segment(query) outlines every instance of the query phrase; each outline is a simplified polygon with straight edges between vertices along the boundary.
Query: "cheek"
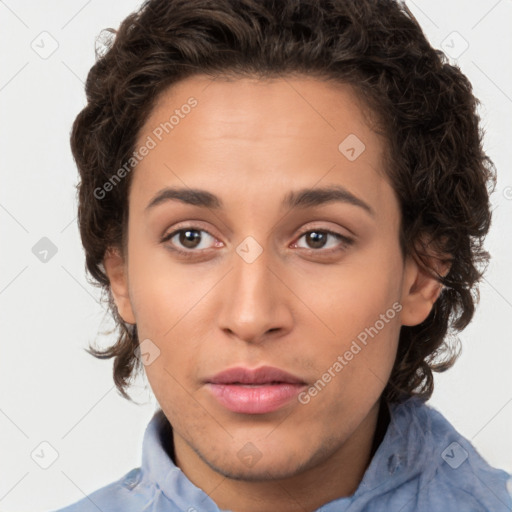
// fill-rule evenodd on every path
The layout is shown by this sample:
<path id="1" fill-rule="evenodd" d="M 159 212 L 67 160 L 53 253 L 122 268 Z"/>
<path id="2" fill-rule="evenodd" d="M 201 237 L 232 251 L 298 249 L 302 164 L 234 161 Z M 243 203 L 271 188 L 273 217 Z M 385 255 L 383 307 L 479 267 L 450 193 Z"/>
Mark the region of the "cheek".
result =
<path id="1" fill-rule="evenodd" d="M 345 393 L 362 386 L 384 387 L 395 359 L 401 325 L 400 320 L 401 259 L 399 253 L 391 249 L 387 255 L 385 251 L 376 251 L 362 255 L 360 260 L 349 265 L 332 268 L 328 277 L 316 276 L 318 279 L 308 280 L 309 285 L 315 281 L 316 287 L 308 293 L 306 283 L 299 293 L 307 294 L 309 307 L 314 314 L 309 322 L 311 335 L 317 340 L 314 347 L 305 348 L 314 364 L 316 371 L 321 375 L 331 367 L 331 372 L 338 369 L 337 375 L 344 375 L 343 379 L 335 379 L 337 383 L 332 388 L 339 387 Z M 332 369 L 335 362 L 339 363 L 336 368 Z M 317 349 L 322 342 L 322 351 Z"/>
<path id="2" fill-rule="evenodd" d="M 174 347 L 171 357 L 177 364 L 173 367 L 166 354 L 162 354 L 155 362 L 145 368 L 146 375 L 153 392 L 159 404 L 165 411 L 174 428 L 180 432 L 196 431 L 201 430 L 211 423 L 211 418 L 201 404 L 201 398 L 197 392 L 186 379 L 189 372 L 185 369 L 187 358 L 182 358 L 179 353 L 174 352 Z"/>
<path id="3" fill-rule="evenodd" d="M 149 253 L 147 259 L 141 251 L 130 260 L 130 295 L 136 321 L 140 342 L 148 338 L 159 350 L 158 358 L 150 365 L 145 366 L 145 371 L 157 397 L 160 390 L 179 396 L 180 384 L 185 384 L 185 380 L 194 382 L 194 376 L 199 368 L 194 364 L 204 347 L 204 341 L 212 330 L 214 318 L 210 310 L 208 290 L 213 287 L 211 282 L 201 277 L 190 279 L 191 269 L 185 272 L 159 254 L 152 259 Z M 193 391 L 188 381 L 187 388 Z M 165 251 L 153 251 L 159 252 L 165 255 Z"/>
<path id="4" fill-rule="evenodd" d="M 185 274 L 177 265 L 173 265 L 170 254 L 158 244 L 148 242 L 143 235 L 134 232 L 129 252 L 129 278 L 130 298 L 141 339 L 143 335 L 150 338 L 165 338 L 200 298 L 203 293 L 200 279 L 192 283 L 186 279 Z"/>
<path id="5" fill-rule="evenodd" d="M 384 316 L 386 326 L 399 323 L 398 306 L 392 307 L 400 298 L 402 268 L 400 266 L 400 257 L 394 251 L 388 255 L 368 250 L 359 257 L 338 266 L 334 266 L 326 271 L 320 268 L 316 274 L 296 283 L 294 289 L 300 297 L 305 297 L 310 310 L 317 319 L 322 321 L 325 334 L 332 340 L 353 338 L 366 329 L 371 327 Z M 381 327 L 380 321 L 377 327 Z"/>

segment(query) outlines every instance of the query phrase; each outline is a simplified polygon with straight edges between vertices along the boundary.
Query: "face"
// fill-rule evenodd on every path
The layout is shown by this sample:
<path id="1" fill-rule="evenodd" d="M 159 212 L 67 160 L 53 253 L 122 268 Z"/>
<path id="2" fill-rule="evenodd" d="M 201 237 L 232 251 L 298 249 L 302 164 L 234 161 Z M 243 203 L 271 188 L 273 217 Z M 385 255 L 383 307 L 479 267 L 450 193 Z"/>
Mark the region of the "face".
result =
<path id="1" fill-rule="evenodd" d="M 126 322 L 136 323 L 146 357 L 146 373 L 154 393 L 174 430 L 175 445 L 184 455 L 187 451 L 215 472 L 238 479 L 260 480 L 290 477 L 322 463 L 353 442 L 375 414 L 377 404 L 393 367 L 401 325 L 419 324 L 427 315 L 436 297 L 412 260 L 403 258 L 399 245 L 400 212 L 397 199 L 382 167 L 387 142 L 371 129 L 351 87 L 305 78 L 259 81 L 251 79 L 224 80 L 195 76 L 174 86 L 163 93 L 139 135 L 136 147 L 149 147 L 135 169 L 129 196 L 128 248 L 125 257 L 108 256 L 105 263 L 118 309 Z M 220 376 L 220 372 L 241 367 L 241 372 Z M 262 367 L 273 367 L 273 371 L 251 372 Z"/>

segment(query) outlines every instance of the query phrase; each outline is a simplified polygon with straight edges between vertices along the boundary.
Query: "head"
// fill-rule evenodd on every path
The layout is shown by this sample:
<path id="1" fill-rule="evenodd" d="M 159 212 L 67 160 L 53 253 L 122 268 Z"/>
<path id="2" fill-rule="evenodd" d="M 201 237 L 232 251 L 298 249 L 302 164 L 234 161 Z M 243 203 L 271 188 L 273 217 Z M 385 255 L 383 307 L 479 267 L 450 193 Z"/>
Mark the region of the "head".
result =
<path id="1" fill-rule="evenodd" d="M 446 335 L 463 329 L 473 316 L 478 284 L 488 257 L 481 244 L 490 226 L 489 193 L 494 182 L 492 161 L 483 152 L 477 105 L 467 78 L 430 45 L 407 7 L 392 0 L 334 1 L 165 1 L 151 0 L 125 20 L 89 73 L 86 86 L 88 104 L 75 120 L 70 144 L 79 170 L 79 225 L 89 273 L 104 292 L 117 326 L 117 341 L 105 350 L 90 349 L 96 357 L 114 357 L 114 381 L 124 397 L 132 376 L 143 368 L 159 403 L 176 430 L 205 461 L 231 475 L 255 474 L 256 468 L 239 469 L 234 454 L 250 439 L 268 457 L 258 470 L 284 476 L 319 459 L 350 436 L 381 399 L 395 403 L 415 395 L 427 400 L 433 392 L 433 372 L 449 368 L 457 356 Z M 299 399 L 268 415 L 240 415 L 227 410 L 212 398 L 205 383 L 216 373 L 234 366 L 255 367 L 273 365 L 300 377 L 306 385 Z M 298 452 L 295 447 L 307 432 L 310 443 Z"/>

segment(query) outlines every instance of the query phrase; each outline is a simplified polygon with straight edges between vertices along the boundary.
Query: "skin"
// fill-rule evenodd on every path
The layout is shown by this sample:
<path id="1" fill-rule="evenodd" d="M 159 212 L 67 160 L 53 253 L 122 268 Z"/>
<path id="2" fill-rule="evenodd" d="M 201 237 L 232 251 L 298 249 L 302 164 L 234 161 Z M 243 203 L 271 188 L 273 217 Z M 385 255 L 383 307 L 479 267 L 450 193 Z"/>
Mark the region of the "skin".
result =
<path id="1" fill-rule="evenodd" d="M 248 78 L 232 80 L 194 76 L 164 91 L 139 135 L 138 146 L 192 95 L 199 104 L 136 166 L 130 191 L 127 255 L 113 248 L 103 260 L 118 309 L 125 322 L 137 324 L 140 340 L 151 339 L 161 354 L 145 368 L 150 385 L 173 429 L 176 463 L 191 481 L 210 495 L 219 507 L 237 511 L 311 511 L 334 499 L 354 494 L 368 466 L 381 395 L 393 367 L 401 325 L 417 325 L 427 317 L 439 293 L 440 284 L 420 269 L 412 258 L 403 258 L 399 246 L 400 212 L 396 196 L 382 168 L 386 141 L 372 130 L 352 88 L 300 76 L 260 81 Z M 307 405 L 294 400 L 275 412 L 259 415 L 235 414 L 219 404 L 204 384 L 204 379 L 233 366 L 275 366 L 295 375 L 312 385 L 346 352 L 357 335 L 374 324 L 396 302 L 402 308 Z M 282 208 L 281 201 L 290 190 L 339 184 L 370 206 L 373 214 L 356 205 L 339 202 L 297 209 Z M 169 186 L 204 189 L 219 197 L 225 206 L 217 210 L 170 200 L 145 210 L 157 192 Z M 367 147 L 355 161 L 349 161 L 337 146 L 350 134 L 355 134 Z M 250 264 L 235 251 L 247 236 L 253 237 L 263 252 Z M 200 247 L 178 235 L 163 243 L 161 239 L 179 228 L 199 229 Z M 251 468 L 236 455 L 250 441 L 262 456 Z M 347 245 L 331 235 L 320 245 L 305 232 L 330 230 L 353 240 Z M 180 256 L 173 248 L 194 253 L 188 258 Z"/>

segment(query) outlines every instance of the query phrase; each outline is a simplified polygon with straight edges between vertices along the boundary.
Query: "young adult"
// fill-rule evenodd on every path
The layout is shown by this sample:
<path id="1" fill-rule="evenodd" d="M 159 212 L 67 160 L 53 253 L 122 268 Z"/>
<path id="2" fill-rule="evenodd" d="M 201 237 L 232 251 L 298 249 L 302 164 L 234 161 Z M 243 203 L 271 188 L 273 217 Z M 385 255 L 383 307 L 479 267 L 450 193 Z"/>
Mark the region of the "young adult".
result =
<path id="1" fill-rule="evenodd" d="M 150 0 L 123 22 L 108 48 L 91 69 L 86 84 L 88 104 L 74 122 L 71 144 L 80 174 L 79 220 L 88 271 L 107 292 L 120 335 L 107 351 L 91 350 L 99 357 L 114 357 L 114 380 L 124 396 L 132 374 L 143 368 L 161 408 L 150 422 L 144 438 L 142 466 L 64 510 L 68 511 L 110 510 L 279 512 L 298 511 L 510 511 L 512 502 L 506 489 L 507 473 L 490 467 L 442 415 L 425 403 L 433 392 L 433 371 L 449 368 L 457 357 L 448 351 L 447 333 L 465 328 L 473 316 L 475 289 L 488 256 L 482 245 L 490 223 L 489 192 L 494 179 L 493 163 L 483 151 L 475 98 L 466 77 L 430 46 L 408 8 L 396 1 Z"/>

